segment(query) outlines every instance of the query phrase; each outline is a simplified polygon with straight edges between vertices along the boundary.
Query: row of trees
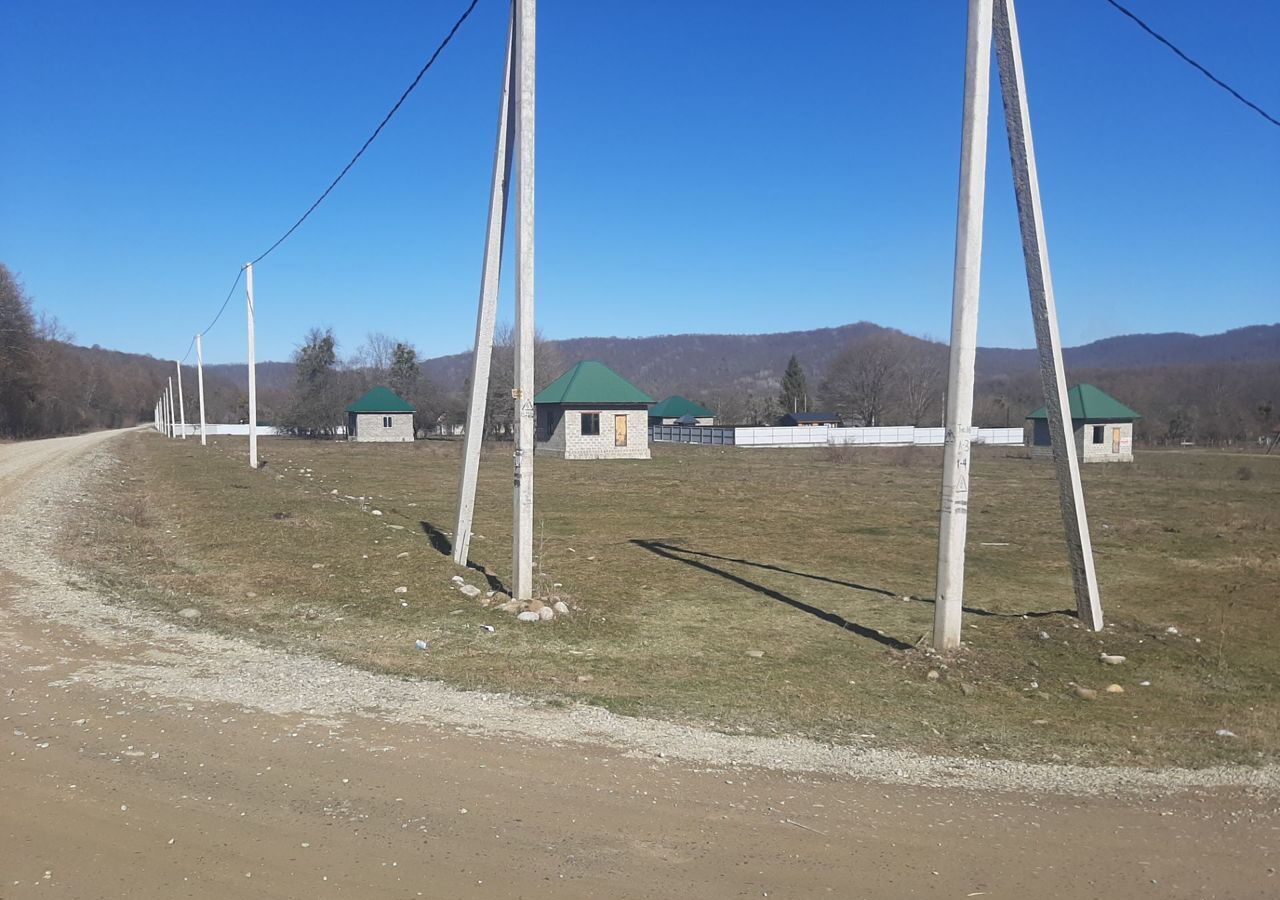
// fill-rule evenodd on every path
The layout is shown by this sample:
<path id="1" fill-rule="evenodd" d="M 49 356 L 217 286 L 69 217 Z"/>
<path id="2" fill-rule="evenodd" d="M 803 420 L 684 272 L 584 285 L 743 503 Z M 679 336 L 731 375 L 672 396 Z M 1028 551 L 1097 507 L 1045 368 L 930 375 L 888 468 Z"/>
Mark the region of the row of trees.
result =
<path id="1" fill-rule="evenodd" d="M 292 390 L 282 397 L 269 398 L 279 408 L 278 423 L 301 434 L 321 436 L 333 434 L 346 420 L 345 407 L 373 386 L 386 385 L 415 407 L 415 430 L 422 433 L 447 432 L 465 421 L 469 384 L 463 384 L 460 390 L 449 390 L 435 383 L 422 372 L 421 360 L 413 343 L 381 333 L 371 333 L 346 361 L 340 359 L 338 342 L 331 328 L 311 328 L 293 354 L 295 378 Z M 514 411 L 511 392 L 514 386 L 514 332 L 510 325 L 502 322 L 495 331 L 486 415 L 486 432 L 492 435 L 510 435 Z M 535 340 L 535 366 L 539 390 L 564 368 L 559 352 L 539 335 Z"/>
<path id="2" fill-rule="evenodd" d="M 52 317 L 36 313 L 20 281 L 0 262 L 0 438 L 32 438 L 97 429 L 128 426 L 150 419 L 154 402 L 173 367 L 155 359 L 105 350 L 96 346 L 88 348 L 71 345 L 72 336 Z"/>

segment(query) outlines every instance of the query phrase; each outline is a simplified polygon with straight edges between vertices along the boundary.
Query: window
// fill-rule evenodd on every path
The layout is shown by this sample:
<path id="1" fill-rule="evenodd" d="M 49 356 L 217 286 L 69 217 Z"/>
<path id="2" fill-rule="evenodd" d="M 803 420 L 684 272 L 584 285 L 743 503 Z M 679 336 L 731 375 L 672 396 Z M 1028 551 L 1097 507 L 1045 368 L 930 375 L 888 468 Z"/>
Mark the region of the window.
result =
<path id="1" fill-rule="evenodd" d="M 581 413 L 581 434 L 584 436 L 598 436 L 600 432 L 599 413 Z"/>
<path id="2" fill-rule="evenodd" d="M 391 416 L 383 416 L 383 428 L 392 428 L 393 420 Z"/>
<path id="3" fill-rule="evenodd" d="M 1102 444 L 1104 441 L 1104 434 L 1105 430 L 1104 426 L 1098 425 L 1094 425 L 1092 432 L 1092 443 L 1097 444 Z"/>

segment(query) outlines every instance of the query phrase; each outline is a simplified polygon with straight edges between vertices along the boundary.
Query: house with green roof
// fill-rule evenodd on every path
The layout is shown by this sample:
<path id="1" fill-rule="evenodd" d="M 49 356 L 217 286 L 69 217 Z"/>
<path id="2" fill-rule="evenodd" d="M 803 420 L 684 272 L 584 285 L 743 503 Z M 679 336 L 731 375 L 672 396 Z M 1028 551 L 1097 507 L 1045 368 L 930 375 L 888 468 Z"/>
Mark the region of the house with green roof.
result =
<path id="1" fill-rule="evenodd" d="M 570 459 L 649 459 L 648 432 L 649 409 L 654 399 L 599 361 L 580 361 L 552 382 L 535 396 L 536 422 L 535 453 Z"/>
<path id="2" fill-rule="evenodd" d="M 1133 462 L 1133 423 L 1140 418 L 1138 413 L 1091 384 L 1081 383 L 1071 388 L 1068 393 L 1073 432 L 1079 460 L 1083 462 Z M 1052 457 L 1052 448 L 1046 407 L 1041 406 L 1026 417 L 1032 428 L 1031 443 L 1033 457 Z"/>
<path id="3" fill-rule="evenodd" d="M 672 395 L 649 409 L 649 425 L 686 425 L 713 426 L 715 422 L 715 413 L 704 406 L 679 395 Z"/>
<path id="4" fill-rule="evenodd" d="M 383 386 L 375 386 L 347 407 L 347 432 L 348 440 L 364 442 L 410 442 L 414 440 L 414 407 L 388 388 Z"/>

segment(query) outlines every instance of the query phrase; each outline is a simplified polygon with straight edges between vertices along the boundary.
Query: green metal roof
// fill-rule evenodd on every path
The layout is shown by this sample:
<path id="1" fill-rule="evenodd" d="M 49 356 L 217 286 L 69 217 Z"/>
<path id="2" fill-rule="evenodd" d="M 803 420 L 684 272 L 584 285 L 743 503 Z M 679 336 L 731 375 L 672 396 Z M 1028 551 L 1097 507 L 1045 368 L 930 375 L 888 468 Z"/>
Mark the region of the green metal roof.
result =
<path id="1" fill-rule="evenodd" d="M 703 417 L 714 417 L 714 413 L 705 407 L 680 395 L 673 395 L 658 403 L 649 410 L 650 417 L 671 418 L 680 418 L 684 416 Z"/>
<path id="2" fill-rule="evenodd" d="M 358 413 L 413 413 L 415 408 L 386 386 L 375 386 L 360 398 L 347 407 L 347 412 Z"/>
<path id="3" fill-rule="evenodd" d="M 1082 383 L 1071 388 L 1068 393 L 1072 421 L 1119 421 L 1140 419 L 1140 415 L 1114 398 L 1090 384 Z M 1047 419 L 1047 409 L 1043 406 L 1028 415 L 1027 419 Z"/>
<path id="4" fill-rule="evenodd" d="M 580 361 L 535 396 L 534 404 L 588 404 L 647 405 L 654 403 L 652 398 L 599 361 Z"/>

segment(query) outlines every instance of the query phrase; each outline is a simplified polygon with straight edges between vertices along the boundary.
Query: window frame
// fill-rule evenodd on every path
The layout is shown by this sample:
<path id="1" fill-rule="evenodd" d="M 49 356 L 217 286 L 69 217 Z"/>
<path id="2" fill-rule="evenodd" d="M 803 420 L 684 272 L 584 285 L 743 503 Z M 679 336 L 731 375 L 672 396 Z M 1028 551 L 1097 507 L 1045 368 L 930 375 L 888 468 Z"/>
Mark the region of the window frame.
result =
<path id="1" fill-rule="evenodd" d="M 1105 425 L 1095 425 L 1092 426 L 1092 444 L 1099 445 L 1105 443 Z"/>
<path id="2" fill-rule="evenodd" d="M 580 412 L 580 435 L 584 437 L 591 436 L 598 437 L 600 434 L 600 412 Z M 589 419 L 592 423 L 591 427 L 587 428 Z"/>
<path id="3" fill-rule="evenodd" d="M 384 428 L 393 428 L 393 416 L 387 415 L 383 415 L 383 424 L 382 422 Z"/>

